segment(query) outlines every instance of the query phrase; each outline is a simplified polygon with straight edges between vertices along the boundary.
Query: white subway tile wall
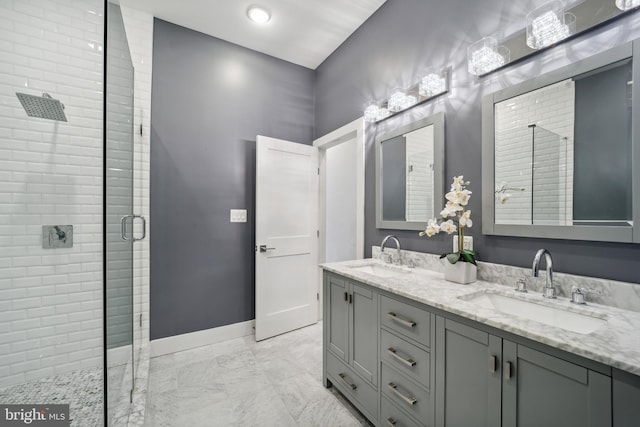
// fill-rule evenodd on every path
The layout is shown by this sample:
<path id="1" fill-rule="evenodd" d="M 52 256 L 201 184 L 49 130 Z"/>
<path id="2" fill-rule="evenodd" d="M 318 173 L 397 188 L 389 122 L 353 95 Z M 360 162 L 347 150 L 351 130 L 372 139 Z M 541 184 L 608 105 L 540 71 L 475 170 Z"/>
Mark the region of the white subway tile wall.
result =
<path id="1" fill-rule="evenodd" d="M 102 196 L 103 2 L 95 0 L 1 0 L 0 6 L 0 385 L 7 386 L 73 370 L 101 366 L 103 351 L 102 322 Z M 68 123 L 27 117 L 15 94 L 16 90 L 38 96 L 45 92 L 64 103 Z M 70 224 L 74 226 L 74 247 L 69 249 L 42 249 L 42 227 L 47 224 Z"/>
<path id="2" fill-rule="evenodd" d="M 407 167 L 406 210 L 406 217 L 407 221 L 425 221 L 435 217 L 434 213 L 433 186 L 433 177 L 434 135 L 433 130 L 434 126 L 430 126 L 410 133 L 406 135 L 406 163 Z"/>
<path id="3" fill-rule="evenodd" d="M 150 280 L 149 270 L 150 266 L 149 257 L 150 222 L 149 194 L 150 182 L 150 137 L 152 66 L 153 42 L 153 17 L 150 13 L 134 9 L 128 6 L 129 1 L 121 1 L 121 8 L 134 68 L 134 107 L 134 210 L 136 214 L 144 216 L 147 220 L 146 239 L 135 243 L 134 248 L 134 341 L 138 344 L 136 348 L 140 349 L 149 342 L 149 305 Z M 136 235 L 140 234 L 142 230 L 136 229 Z"/>
<path id="4" fill-rule="evenodd" d="M 496 185 L 504 183 L 513 190 L 506 190 L 512 196 L 503 204 L 496 202 L 495 220 L 497 224 L 532 224 L 532 218 L 536 224 L 553 225 L 570 224 L 573 217 L 573 159 L 575 86 L 572 80 L 567 80 L 496 104 L 495 121 L 496 138 L 495 143 L 496 161 L 495 178 Z M 532 213 L 532 176 L 536 177 L 533 197 L 536 206 Z M 533 129 L 528 126 L 536 124 L 536 135 L 535 152 L 533 152 Z M 532 155 L 535 155 L 535 175 L 532 175 Z M 524 191 L 514 190 L 523 187 Z"/>

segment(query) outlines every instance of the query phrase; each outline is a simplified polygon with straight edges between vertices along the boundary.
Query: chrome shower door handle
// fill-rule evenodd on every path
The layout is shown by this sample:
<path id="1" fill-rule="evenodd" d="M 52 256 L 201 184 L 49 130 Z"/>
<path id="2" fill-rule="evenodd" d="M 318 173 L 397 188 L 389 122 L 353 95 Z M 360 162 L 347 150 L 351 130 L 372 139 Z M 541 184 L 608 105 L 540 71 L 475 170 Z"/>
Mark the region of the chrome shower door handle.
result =
<path id="1" fill-rule="evenodd" d="M 126 229 L 127 219 L 132 218 L 134 217 L 131 215 L 126 215 L 121 218 L 121 236 L 122 240 L 126 241 L 130 240 L 129 239 L 126 234 Z"/>
<path id="2" fill-rule="evenodd" d="M 145 239 L 146 235 L 146 220 L 143 216 L 137 215 L 126 215 L 121 218 L 121 236 L 122 240 L 126 241 L 130 240 L 134 242 L 139 241 Z M 140 218 L 142 221 L 142 237 L 136 238 L 133 234 L 133 225 L 136 218 Z M 130 217 L 132 220 L 132 234 L 131 238 L 127 237 L 126 227 L 127 225 L 127 221 Z"/>
<path id="3" fill-rule="evenodd" d="M 132 215 L 133 220 L 135 223 L 135 219 L 138 218 L 142 220 L 142 235 L 140 238 L 136 238 L 134 234 L 132 237 L 133 242 L 142 240 L 146 238 L 146 220 L 144 216 L 138 215 Z"/>

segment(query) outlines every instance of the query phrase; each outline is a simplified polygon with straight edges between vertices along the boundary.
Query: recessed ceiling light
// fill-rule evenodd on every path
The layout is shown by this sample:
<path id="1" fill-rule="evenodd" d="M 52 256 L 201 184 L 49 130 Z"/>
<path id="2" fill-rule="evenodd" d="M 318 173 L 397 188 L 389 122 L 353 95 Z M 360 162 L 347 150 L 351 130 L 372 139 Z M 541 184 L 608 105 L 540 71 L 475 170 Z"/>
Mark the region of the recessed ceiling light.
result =
<path id="1" fill-rule="evenodd" d="M 270 20 L 271 16 L 270 11 L 264 7 L 255 5 L 251 5 L 247 10 L 247 15 L 249 19 L 255 23 L 260 24 L 265 24 Z"/>

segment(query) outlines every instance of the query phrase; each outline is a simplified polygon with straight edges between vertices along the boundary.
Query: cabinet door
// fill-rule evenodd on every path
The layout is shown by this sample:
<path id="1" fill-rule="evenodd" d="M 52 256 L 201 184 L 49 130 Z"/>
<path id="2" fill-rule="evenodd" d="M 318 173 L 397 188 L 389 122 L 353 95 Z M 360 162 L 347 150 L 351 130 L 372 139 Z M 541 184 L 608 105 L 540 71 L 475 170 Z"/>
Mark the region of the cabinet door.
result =
<path id="1" fill-rule="evenodd" d="M 436 317 L 436 426 L 466 427 L 501 426 L 501 380 L 500 375 L 501 339 L 479 330 L 441 317 Z"/>
<path id="2" fill-rule="evenodd" d="M 346 363 L 348 363 L 349 335 L 349 311 L 348 294 L 349 296 L 348 282 L 344 279 L 331 275 L 327 275 L 328 286 L 327 287 L 328 293 L 326 301 L 329 301 L 328 319 L 325 319 L 327 330 L 327 342 L 329 350 Z"/>
<path id="3" fill-rule="evenodd" d="M 360 374 L 372 384 L 377 385 L 378 369 L 378 294 L 372 290 L 352 284 L 352 334 L 351 364 L 354 370 Z"/>
<path id="4" fill-rule="evenodd" d="M 537 427 L 541 426 L 554 427 L 604 427 L 611 426 L 611 378 L 556 357 L 505 340 L 503 346 L 504 363 L 503 368 L 503 427 Z"/>

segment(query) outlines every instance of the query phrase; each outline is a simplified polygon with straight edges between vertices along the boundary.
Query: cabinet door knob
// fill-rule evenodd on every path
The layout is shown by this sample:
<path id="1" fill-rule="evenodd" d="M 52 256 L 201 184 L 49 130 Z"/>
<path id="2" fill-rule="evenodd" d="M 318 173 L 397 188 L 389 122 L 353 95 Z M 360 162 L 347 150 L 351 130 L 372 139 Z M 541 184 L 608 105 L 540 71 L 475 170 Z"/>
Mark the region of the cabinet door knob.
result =
<path id="1" fill-rule="evenodd" d="M 397 422 L 392 418 L 391 417 L 387 419 L 387 423 L 388 425 L 393 427 L 396 426 Z"/>

